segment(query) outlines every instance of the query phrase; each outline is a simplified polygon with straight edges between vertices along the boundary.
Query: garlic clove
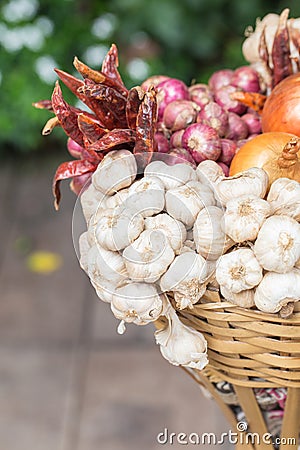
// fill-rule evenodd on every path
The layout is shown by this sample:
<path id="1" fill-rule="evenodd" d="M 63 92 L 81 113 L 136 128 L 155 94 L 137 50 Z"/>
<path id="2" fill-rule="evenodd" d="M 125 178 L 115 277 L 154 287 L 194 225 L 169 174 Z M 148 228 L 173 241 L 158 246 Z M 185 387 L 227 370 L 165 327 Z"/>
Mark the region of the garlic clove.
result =
<path id="1" fill-rule="evenodd" d="M 91 246 L 88 239 L 88 233 L 84 231 L 79 238 L 79 252 L 80 258 L 79 260 L 81 268 L 86 272 L 88 271 L 88 260 L 87 258 L 88 252 Z"/>
<path id="2" fill-rule="evenodd" d="M 87 256 L 87 272 L 92 282 L 97 286 L 102 287 L 103 279 L 108 280 L 113 284 L 116 285 L 121 282 L 128 278 L 125 263 L 122 257 L 119 253 L 110 251 L 100 247 L 99 245 L 93 245 L 89 250 Z"/>
<path id="3" fill-rule="evenodd" d="M 159 230 L 144 230 L 141 234 L 133 243 L 124 249 L 123 256 L 128 273 L 130 278 L 135 281 L 142 281 L 148 283 L 153 283 L 158 280 L 167 269 L 173 260 L 175 256 L 174 252 L 165 234 Z"/>
<path id="4" fill-rule="evenodd" d="M 242 291 L 238 293 L 234 293 L 227 288 L 227 287 L 223 285 L 220 288 L 221 295 L 228 301 L 234 304 L 243 308 L 250 308 L 254 306 L 255 305 L 254 298 L 255 290 L 253 289 L 247 289 Z"/>
<path id="5" fill-rule="evenodd" d="M 83 214 L 87 223 L 89 222 L 90 218 L 94 215 L 97 210 L 106 208 L 106 203 L 107 196 L 101 192 L 96 189 L 91 183 L 90 186 L 85 190 L 84 190 L 80 196 L 80 200 Z"/>
<path id="6" fill-rule="evenodd" d="M 298 221 L 300 220 L 300 183 L 295 180 L 288 179 L 283 177 L 278 179 L 273 182 L 268 193 L 267 200 L 271 206 L 273 215 L 287 215 L 293 218 Z"/>
<path id="7" fill-rule="evenodd" d="M 208 206 L 200 211 L 195 222 L 193 229 L 193 236 L 197 251 L 201 255 L 211 261 L 216 260 L 235 243 L 226 235 L 221 226 L 221 222 L 223 218 L 223 211 L 219 208 L 215 206 Z"/>
<path id="8" fill-rule="evenodd" d="M 206 290 L 206 284 L 209 274 L 205 259 L 200 255 L 192 251 L 187 251 L 175 257 L 174 260 L 166 272 L 161 278 L 160 282 L 160 286 L 163 292 L 167 292 L 174 291 L 175 300 L 177 304 L 177 309 L 182 309 L 186 307 L 191 307 L 200 300 Z"/>
<path id="9" fill-rule="evenodd" d="M 165 198 L 166 200 L 166 207 L 167 213 L 175 219 L 183 222 L 186 226 L 188 228 L 192 227 L 200 210 L 211 205 L 215 205 L 215 199 L 213 193 L 210 188 L 197 181 L 192 181 L 183 186 L 178 187 L 167 191 Z"/>
<path id="10" fill-rule="evenodd" d="M 145 217 L 160 213 L 164 209 L 165 201 L 165 189 L 163 184 L 161 180 L 157 177 L 148 177 L 146 176 L 141 179 L 133 183 L 130 187 L 128 191 L 128 195 L 123 206 L 135 211 Z"/>
<path id="11" fill-rule="evenodd" d="M 101 246 L 108 250 L 114 251 L 118 251 L 123 249 L 132 243 L 140 235 L 144 228 L 144 220 L 141 214 L 137 213 L 122 206 L 116 209 L 107 209 L 98 213 L 97 218 L 97 223 L 95 233 L 96 242 Z"/>
<path id="12" fill-rule="evenodd" d="M 161 213 L 153 217 L 145 217 L 145 230 L 160 230 L 165 234 L 169 241 L 171 246 L 174 251 L 179 251 L 183 244 L 187 236 L 187 232 L 185 227 L 182 222 L 176 220 L 165 213 Z"/>
<path id="13" fill-rule="evenodd" d="M 162 356 L 175 366 L 181 366 L 193 368 L 201 370 L 208 364 L 207 351 L 207 343 L 203 335 L 199 332 L 183 324 L 179 319 L 174 309 L 170 306 L 164 312 L 168 320 L 165 326 L 161 329 L 156 331 L 155 334 L 156 343 L 160 345 L 160 349 Z"/>
<path id="14" fill-rule="evenodd" d="M 297 269 L 292 269 L 291 271 L 284 273 L 267 272 L 264 276 L 261 282 L 256 289 L 254 299 L 256 307 L 260 310 L 267 313 L 276 313 L 284 306 L 291 302 L 295 302 L 300 300 L 300 271 Z"/>
<path id="15" fill-rule="evenodd" d="M 92 281 L 91 279 L 91 283 L 95 289 L 96 293 L 100 300 L 107 303 L 111 303 L 117 284 L 115 284 L 108 280 L 102 277 L 100 285 L 99 283 L 97 284 Z"/>
<path id="16" fill-rule="evenodd" d="M 258 234 L 260 228 L 267 217 L 271 212 L 271 205 L 266 201 L 253 195 L 243 195 L 239 197 L 231 200 L 226 203 L 226 209 L 221 223 L 221 227 L 231 239 L 237 243 L 241 243 L 248 240 L 249 241 L 255 240 Z"/>
<path id="17" fill-rule="evenodd" d="M 266 270 L 280 273 L 284 273 L 290 271 L 300 257 L 300 224 L 294 219 L 288 216 L 278 216 L 274 215 L 266 219 L 259 232 L 254 245 L 254 252 L 257 259 L 261 266 Z"/>
<path id="18" fill-rule="evenodd" d="M 216 278 L 221 287 L 224 287 L 235 294 L 248 289 L 251 289 L 259 284 L 263 277 L 262 268 L 256 258 L 252 250 L 248 248 L 240 248 L 221 256 L 217 262 L 216 271 Z"/>
<path id="19" fill-rule="evenodd" d="M 108 153 L 99 164 L 92 176 L 92 183 L 95 188 L 107 195 L 111 195 L 118 191 L 131 185 L 137 174 L 137 165 L 135 157 L 129 150 L 115 150 Z"/>
<path id="20" fill-rule="evenodd" d="M 164 185 L 166 190 L 170 190 L 183 185 L 190 181 L 197 181 L 197 176 L 195 171 L 190 165 L 182 163 L 170 166 L 165 163 L 161 161 L 153 161 L 146 167 L 144 172 L 145 176 L 151 176 L 158 177 L 162 181 Z"/>
<path id="21" fill-rule="evenodd" d="M 198 164 L 196 171 L 197 177 L 200 182 L 204 184 L 213 185 L 217 182 L 222 178 L 224 177 L 224 173 L 222 169 L 215 161 L 209 160 L 205 160 Z"/>
<path id="22" fill-rule="evenodd" d="M 254 195 L 261 198 L 264 198 L 266 194 L 268 186 L 268 176 L 264 169 L 254 167 L 239 173 L 230 177 L 223 177 L 220 181 L 216 183 L 215 188 L 215 192 L 216 198 L 221 204 L 225 206 L 229 200 L 240 197 L 242 195 Z"/>
<path id="23" fill-rule="evenodd" d="M 111 209 L 117 208 L 117 207 L 122 205 L 125 201 L 128 196 L 129 189 L 127 188 L 125 188 L 117 192 L 113 195 L 109 196 L 106 197 L 105 206 L 107 208 L 113 208 Z"/>
<path id="24" fill-rule="evenodd" d="M 112 296 L 111 305 L 111 309 L 116 318 L 128 323 L 134 323 L 138 325 L 145 325 L 158 319 L 162 312 L 163 306 L 162 298 L 157 291 L 156 287 L 154 285 L 143 283 L 135 283 L 131 282 L 115 289 L 115 291 Z"/>

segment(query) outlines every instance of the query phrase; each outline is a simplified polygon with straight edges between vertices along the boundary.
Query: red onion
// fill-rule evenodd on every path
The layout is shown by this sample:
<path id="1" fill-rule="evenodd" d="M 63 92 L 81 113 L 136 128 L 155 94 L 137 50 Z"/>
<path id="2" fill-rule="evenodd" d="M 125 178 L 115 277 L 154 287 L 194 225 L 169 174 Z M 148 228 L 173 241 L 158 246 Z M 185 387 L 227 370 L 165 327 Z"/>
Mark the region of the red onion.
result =
<path id="1" fill-rule="evenodd" d="M 169 146 L 169 142 L 165 135 L 161 132 L 155 132 L 154 137 L 155 142 L 157 146 L 157 151 L 160 153 L 168 153 L 170 148 Z"/>
<path id="2" fill-rule="evenodd" d="M 203 107 L 208 103 L 213 100 L 213 95 L 208 86 L 208 85 L 202 83 L 198 83 L 189 87 L 190 100 L 191 100 L 201 107 Z"/>
<path id="3" fill-rule="evenodd" d="M 240 102 L 231 98 L 231 94 L 237 91 L 237 88 L 231 85 L 227 85 L 222 87 L 215 91 L 214 96 L 216 102 L 220 105 L 226 110 L 240 115 L 244 113 L 246 111 L 247 107 Z"/>
<path id="4" fill-rule="evenodd" d="M 170 78 L 170 77 L 162 75 L 153 75 L 145 80 L 141 85 L 141 88 L 145 91 L 147 91 L 150 86 L 154 86 L 155 87 L 160 83 Z"/>
<path id="5" fill-rule="evenodd" d="M 218 160 L 218 162 L 225 163 L 223 164 L 229 165 L 234 156 L 236 152 L 236 148 L 237 148 L 236 142 L 229 139 L 221 139 L 221 147 L 222 147 L 220 156 Z"/>
<path id="6" fill-rule="evenodd" d="M 189 100 L 176 100 L 166 105 L 163 115 L 163 121 L 166 128 L 172 131 L 176 131 L 185 128 L 192 123 L 195 122 L 197 111 L 199 108 L 196 104 Z"/>
<path id="7" fill-rule="evenodd" d="M 212 74 L 208 81 L 208 85 L 211 90 L 215 91 L 219 89 L 224 86 L 228 85 L 231 83 L 231 79 L 233 75 L 234 71 L 230 69 L 224 69 L 216 71 Z"/>
<path id="8" fill-rule="evenodd" d="M 216 130 L 209 126 L 201 123 L 197 123 L 191 125 L 187 127 L 183 134 L 182 139 L 182 143 L 183 147 L 189 151 L 196 162 L 199 163 L 207 159 L 214 160 L 216 161 L 219 157 L 221 152 L 221 142 Z"/>
<path id="9" fill-rule="evenodd" d="M 228 124 L 228 114 L 224 110 L 218 103 L 211 101 L 199 112 L 197 118 L 197 122 L 205 124 L 210 126 L 215 129 L 220 137 L 225 136 L 227 130 Z"/>
<path id="10" fill-rule="evenodd" d="M 261 119 L 259 115 L 255 113 L 247 113 L 241 116 L 241 117 L 243 121 L 247 124 L 249 133 L 252 134 L 257 134 L 261 133 Z"/>
<path id="11" fill-rule="evenodd" d="M 238 115 L 232 112 L 228 112 L 228 129 L 226 134 L 226 138 L 228 139 L 235 140 L 239 140 L 247 138 L 248 134 L 248 128 L 246 122 L 242 120 L 242 118 Z"/>
<path id="12" fill-rule="evenodd" d="M 157 91 L 158 113 L 158 120 L 160 120 L 163 116 L 164 111 L 167 105 L 168 104 L 176 100 L 189 100 L 189 94 L 188 89 L 184 82 L 178 79 L 172 78 L 163 81 L 157 85 Z"/>
<path id="13" fill-rule="evenodd" d="M 72 139 L 70 138 L 68 138 L 67 143 L 67 148 L 69 152 L 74 158 L 79 159 L 81 158 L 82 152 L 84 150 L 83 147 L 82 147 Z"/>
<path id="14" fill-rule="evenodd" d="M 223 171 L 225 176 L 228 177 L 229 175 L 229 168 L 225 163 L 221 162 L 218 161 L 217 164 L 221 167 Z"/>
<path id="15" fill-rule="evenodd" d="M 230 84 L 248 92 L 260 92 L 260 87 L 259 76 L 257 72 L 253 68 L 249 66 L 241 66 L 234 71 L 232 79 Z"/>
<path id="16" fill-rule="evenodd" d="M 185 130 L 183 129 L 181 130 L 179 130 L 173 133 L 172 134 L 170 138 L 170 144 L 171 148 L 181 148 L 182 146 L 182 136 Z"/>

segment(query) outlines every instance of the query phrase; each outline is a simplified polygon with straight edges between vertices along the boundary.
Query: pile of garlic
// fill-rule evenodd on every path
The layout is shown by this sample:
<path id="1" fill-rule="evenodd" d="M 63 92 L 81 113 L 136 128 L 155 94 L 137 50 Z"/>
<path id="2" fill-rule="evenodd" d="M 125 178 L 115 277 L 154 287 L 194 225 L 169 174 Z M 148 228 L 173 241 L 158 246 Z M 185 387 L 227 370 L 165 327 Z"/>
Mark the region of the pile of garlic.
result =
<path id="1" fill-rule="evenodd" d="M 196 169 L 187 164 L 169 165 L 161 161 L 154 161 L 147 165 L 143 174 L 139 176 L 135 156 L 127 150 L 115 150 L 106 155 L 92 176 L 91 183 L 81 196 L 81 203 L 88 229 L 80 237 L 80 264 L 87 274 L 100 299 L 110 304 L 112 312 L 120 322 L 118 330 L 122 334 L 125 330 L 125 323 L 144 325 L 155 321 L 160 317 L 164 317 L 164 327 L 155 333 L 156 341 L 160 346 L 162 355 L 172 364 L 201 369 L 207 364 L 207 344 L 202 334 L 182 323 L 175 311 L 193 307 L 209 289 L 217 289 L 225 300 L 246 308 L 255 307 L 265 312 L 278 312 L 285 304 L 300 300 L 300 186 L 298 182 L 282 178 L 274 182 L 267 196 L 268 176 L 263 169 L 253 168 L 233 177 L 226 178 L 217 163 L 208 160 L 200 163 Z M 174 301 L 169 301 L 170 292 Z"/>

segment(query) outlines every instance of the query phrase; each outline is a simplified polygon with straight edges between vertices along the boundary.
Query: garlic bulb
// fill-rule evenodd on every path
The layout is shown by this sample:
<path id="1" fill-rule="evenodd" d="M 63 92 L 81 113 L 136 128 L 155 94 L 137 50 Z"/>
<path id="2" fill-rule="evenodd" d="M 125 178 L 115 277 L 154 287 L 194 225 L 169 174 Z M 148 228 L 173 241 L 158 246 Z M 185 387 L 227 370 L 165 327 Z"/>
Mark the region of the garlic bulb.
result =
<path id="1" fill-rule="evenodd" d="M 131 185 L 137 174 L 137 165 L 135 157 L 129 150 L 115 150 L 108 153 L 99 164 L 92 176 L 92 183 L 96 189 L 108 195 L 111 195 L 118 191 Z"/>
<path id="2" fill-rule="evenodd" d="M 253 195 L 243 195 L 239 197 L 231 200 L 226 203 L 226 210 L 224 214 L 221 226 L 225 233 L 237 243 L 243 242 L 247 240 L 252 240 L 256 239 L 259 230 L 266 218 L 271 212 L 271 208 L 268 202 Z"/>
<path id="3" fill-rule="evenodd" d="M 144 228 L 144 220 L 141 214 L 135 213 L 129 209 L 125 208 L 122 206 L 116 209 L 107 209 L 98 213 L 97 218 L 97 224 L 95 232 L 96 242 L 101 246 L 108 250 L 117 251 L 123 249 L 129 245 L 140 235 Z"/>
<path id="4" fill-rule="evenodd" d="M 284 273 L 267 272 L 264 276 L 262 281 L 256 289 L 254 299 L 256 307 L 263 312 L 272 313 L 276 313 L 284 306 L 291 302 L 295 302 L 300 300 L 300 271 L 297 269 L 292 269 L 291 271 Z"/>
<path id="5" fill-rule="evenodd" d="M 222 255 L 217 262 L 216 273 L 216 278 L 221 287 L 223 286 L 233 293 L 238 293 L 247 289 L 251 289 L 259 284 L 262 279 L 262 269 L 257 260 L 252 250 L 248 248 L 240 248 L 229 253 Z"/>
<path id="6" fill-rule="evenodd" d="M 183 163 L 170 166 L 161 161 L 153 161 L 146 167 L 144 172 L 145 176 L 154 176 L 159 178 L 163 183 L 167 191 L 168 190 L 173 189 L 177 187 L 181 186 L 191 181 L 197 181 L 196 171 L 189 165 Z"/>
<path id="7" fill-rule="evenodd" d="M 219 208 L 215 206 L 208 206 L 200 211 L 195 222 L 193 229 L 193 234 L 196 247 L 198 253 L 209 260 L 217 260 L 225 251 L 231 247 L 234 243 L 225 233 L 221 227 L 221 221 L 223 218 L 223 211 Z"/>
<path id="8" fill-rule="evenodd" d="M 96 189 L 91 183 L 87 189 L 83 191 L 80 197 L 81 205 L 84 217 L 87 223 L 88 223 L 93 214 L 99 209 L 102 209 L 106 207 L 106 200 L 107 196 L 101 192 Z"/>
<path id="9" fill-rule="evenodd" d="M 222 180 L 215 184 L 216 198 L 222 205 L 226 205 L 229 200 L 240 197 L 242 195 L 254 195 L 261 198 L 264 198 L 267 191 L 268 185 L 268 175 L 263 169 L 254 167 L 239 173 L 230 177 L 225 177 L 221 179 Z"/>
<path id="10" fill-rule="evenodd" d="M 164 314 L 167 318 L 167 323 L 163 328 L 155 332 L 156 343 L 160 346 L 161 355 L 172 364 L 176 366 L 181 366 L 193 368 L 201 370 L 208 364 L 207 351 L 207 343 L 203 335 L 199 332 L 183 324 L 179 319 L 174 309 L 170 305 L 164 312 Z"/>
<path id="11" fill-rule="evenodd" d="M 144 217 L 149 216 L 160 213 L 163 209 L 165 204 L 165 189 L 163 184 L 161 180 L 157 177 L 145 177 L 135 182 L 129 187 L 128 194 L 124 204 L 124 207 L 128 208 L 140 214 Z"/>
<path id="12" fill-rule="evenodd" d="M 89 250 L 87 254 L 87 272 L 90 278 L 93 285 L 95 286 L 102 287 L 103 279 L 108 280 L 113 284 L 116 285 L 128 278 L 128 276 L 125 265 L 125 261 L 119 253 L 110 251 L 103 248 L 98 245 L 93 245 Z"/>
<path id="13" fill-rule="evenodd" d="M 208 276 L 208 271 L 205 259 L 201 256 L 192 251 L 188 251 L 176 256 L 174 260 L 166 272 L 162 277 L 160 281 L 160 286 L 163 292 L 174 291 L 174 296 L 176 303 L 176 307 L 179 309 L 183 309 L 187 307 L 191 307 L 200 300 L 206 290 L 206 283 Z"/>
<path id="14" fill-rule="evenodd" d="M 145 217 L 145 230 L 159 230 L 165 234 L 168 239 L 171 246 L 174 251 L 179 251 L 183 244 L 186 238 L 187 234 L 186 229 L 182 223 L 171 217 L 167 213 L 163 213 L 157 215 L 153 217 Z"/>
<path id="15" fill-rule="evenodd" d="M 293 180 L 286 178 L 279 178 L 273 182 L 268 193 L 267 200 L 270 204 L 272 208 L 272 213 L 276 215 L 287 215 L 293 218 L 298 221 L 300 220 L 300 183 L 295 180 Z"/>
<path id="16" fill-rule="evenodd" d="M 166 200 L 166 209 L 169 215 L 185 224 L 187 228 L 192 227 L 200 210 L 208 206 L 215 205 L 216 202 L 213 194 L 210 188 L 197 181 L 192 181 L 183 186 L 178 187 L 167 191 L 165 198 Z"/>
<path id="17" fill-rule="evenodd" d="M 129 283 L 116 289 L 112 296 L 111 305 L 111 309 L 116 318 L 128 323 L 134 323 L 138 325 L 145 325 L 158 319 L 162 312 L 163 306 L 162 298 L 157 291 L 156 286 L 144 283 Z"/>
<path id="18" fill-rule="evenodd" d="M 224 173 L 222 169 L 215 161 L 210 160 L 206 160 L 199 163 L 196 169 L 196 173 L 199 181 L 204 184 L 211 184 L 215 183 L 224 177 Z"/>
<path id="19" fill-rule="evenodd" d="M 292 269 L 292 268 L 300 257 L 300 224 L 294 219 L 288 216 L 278 216 L 274 215 L 266 219 L 259 232 L 254 245 L 254 253 L 261 266 L 266 270 L 281 273 L 285 273 Z"/>
<path id="20" fill-rule="evenodd" d="M 234 304 L 243 308 L 250 308 L 254 306 L 255 305 L 254 298 L 255 290 L 253 289 L 247 289 L 242 291 L 238 293 L 234 293 L 224 286 L 224 285 L 220 287 L 220 289 L 221 295 L 228 301 Z"/>
<path id="21" fill-rule="evenodd" d="M 132 244 L 124 249 L 123 256 L 128 273 L 130 278 L 135 281 L 142 281 L 148 283 L 153 283 L 158 280 L 172 262 L 175 256 L 174 252 L 170 244 L 168 239 L 164 233 L 158 230 L 144 230 L 141 234 Z"/>

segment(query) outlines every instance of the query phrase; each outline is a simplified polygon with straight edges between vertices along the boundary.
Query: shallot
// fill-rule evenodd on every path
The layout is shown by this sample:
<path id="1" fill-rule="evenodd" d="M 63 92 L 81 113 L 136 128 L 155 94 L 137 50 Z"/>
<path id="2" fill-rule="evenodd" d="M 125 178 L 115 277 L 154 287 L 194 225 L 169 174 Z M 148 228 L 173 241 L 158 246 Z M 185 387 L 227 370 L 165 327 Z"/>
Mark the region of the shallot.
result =
<path id="1" fill-rule="evenodd" d="M 171 148 L 181 148 L 182 146 L 182 138 L 184 131 L 184 129 L 180 130 L 179 130 L 173 133 L 172 134 L 170 138 L 170 144 Z"/>
<path id="2" fill-rule="evenodd" d="M 207 159 L 214 160 L 216 161 L 219 157 L 221 152 L 221 141 L 215 129 L 207 125 L 199 123 L 188 126 L 182 136 L 182 143 L 183 147 L 189 151 L 196 162 L 199 163 Z"/>
<path id="3" fill-rule="evenodd" d="M 234 71 L 230 84 L 239 88 L 247 92 L 260 92 L 260 85 L 258 73 L 252 67 L 248 66 L 241 66 Z"/>
<path id="4" fill-rule="evenodd" d="M 229 139 L 234 140 L 238 140 L 245 139 L 248 135 L 248 128 L 246 122 L 242 120 L 242 118 L 238 115 L 232 112 L 228 112 L 228 129 L 226 134 L 226 138 Z"/>
<path id="5" fill-rule="evenodd" d="M 157 91 L 158 113 L 158 120 L 162 119 L 166 106 L 170 103 L 176 100 L 189 100 L 189 93 L 188 88 L 184 82 L 178 79 L 174 78 L 169 78 L 157 84 Z"/>
<path id="6" fill-rule="evenodd" d="M 219 158 L 217 162 L 223 163 L 227 165 L 228 166 L 235 155 L 237 146 L 235 141 L 228 139 L 223 138 L 225 139 L 221 139 L 221 153 Z"/>
<path id="7" fill-rule="evenodd" d="M 194 122 L 196 118 L 197 112 L 200 108 L 193 102 L 189 100 L 176 100 L 166 105 L 163 115 L 163 122 L 166 128 L 172 131 L 177 131 L 186 127 Z"/>
<path id="8" fill-rule="evenodd" d="M 240 115 L 244 113 L 246 110 L 246 106 L 237 100 L 234 99 L 230 96 L 237 91 L 236 87 L 231 85 L 227 85 L 217 89 L 214 93 L 214 97 L 216 102 L 220 105 L 226 110 Z"/>
<path id="9" fill-rule="evenodd" d="M 261 120 L 259 115 L 255 113 L 247 113 L 243 115 L 242 114 L 241 118 L 247 125 L 249 134 L 257 134 L 261 133 Z"/>
<path id="10" fill-rule="evenodd" d="M 231 84 L 231 81 L 234 71 L 230 69 L 222 69 L 217 71 L 212 74 L 208 81 L 208 85 L 211 90 L 215 91 L 219 89 L 224 86 Z"/>
<path id="11" fill-rule="evenodd" d="M 213 95 L 210 89 L 207 84 L 201 83 L 197 83 L 199 84 L 192 85 L 189 89 L 190 99 L 194 102 L 201 107 L 203 107 L 211 101 L 213 101 Z"/>
<path id="12" fill-rule="evenodd" d="M 169 142 L 167 138 L 163 133 L 159 131 L 154 134 L 154 140 L 156 144 L 157 148 L 157 151 L 160 153 L 168 153 L 169 149 L 170 149 L 169 144 Z"/>
<path id="13" fill-rule="evenodd" d="M 224 110 L 218 103 L 211 101 L 199 112 L 197 117 L 197 121 L 210 126 L 215 129 L 220 137 L 225 136 L 227 130 L 228 124 L 228 115 Z"/>

